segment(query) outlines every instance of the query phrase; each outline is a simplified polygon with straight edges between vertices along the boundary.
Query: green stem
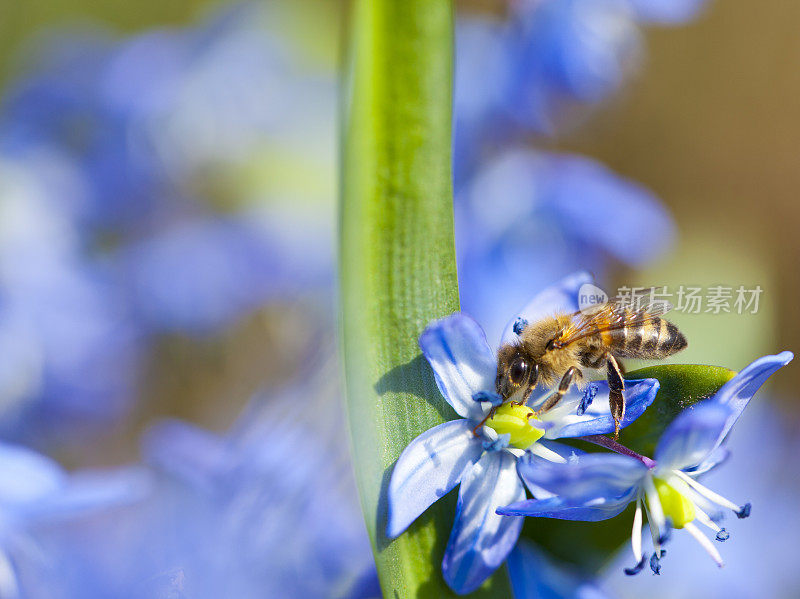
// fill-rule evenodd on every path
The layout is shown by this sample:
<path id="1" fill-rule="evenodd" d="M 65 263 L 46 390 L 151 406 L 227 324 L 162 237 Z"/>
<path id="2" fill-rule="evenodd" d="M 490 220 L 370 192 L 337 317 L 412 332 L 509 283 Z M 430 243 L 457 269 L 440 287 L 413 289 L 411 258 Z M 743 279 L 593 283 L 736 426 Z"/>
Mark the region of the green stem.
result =
<path id="1" fill-rule="evenodd" d="M 454 516 L 454 495 L 434 505 L 408 531 L 392 542 L 385 537 L 386 512 L 385 493 L 393 464 L 406 445 L 421 432 L 455 416 L 437 390 L 430 369 L 417 348 L 418 335 L 429 321 L 459 310 L 454 244 L 450 155 L 451 135 L 453 27 L 451 0 L 354 0 L 349 27 L 348 73 L 343 94 L 343 145 L 340 258 L 341 262 L 341 333 L 349 423 L 357 483 L 385 597 L 441 598 L 453 595 L 442 580 L 441 561 Z M 485 596 L 510 597 L 506 576 L 497 576 L 479 593 Z"/>

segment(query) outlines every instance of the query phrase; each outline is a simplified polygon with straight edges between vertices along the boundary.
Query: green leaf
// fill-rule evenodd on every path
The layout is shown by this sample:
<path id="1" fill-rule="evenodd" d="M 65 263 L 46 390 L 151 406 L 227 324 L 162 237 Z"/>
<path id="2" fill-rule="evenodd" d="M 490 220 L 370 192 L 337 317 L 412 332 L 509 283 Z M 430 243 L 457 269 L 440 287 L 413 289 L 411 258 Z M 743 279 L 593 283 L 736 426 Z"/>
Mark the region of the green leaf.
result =
<path id="1" fill-rule="evenodd" d="M 343 95 L 343 148 L 340 246 L 341 336 L 348 416 L 356 475 L 363 509 L 385 597 L 439 598 L 452 596 L 441 575 L 441 561 L 454 517 L 454 494 L 436 503 L 405 533 L 392 542 L 386 538 L 386 490 L 394 462 L 413 437 L 455 415 L 438 392 L 430 368 L 421 355 L 416 341 L 427 322 L 459 310 L 455 259 L 450 161 L 452 88 L 453 16 L 450 0 L 355 0 L 350 17 L 347 79 Z M 510 597 L 507 577 L 496 575 L 476 596 Z"/>
<path id="2" fill-rule="evenodd" d="M 660 389 L 653 404 L 632 424 L 621 431 L 619 442 L 642 455 L 652 456 L 657 442 L 666 428 L 683 409 L 711 396 L 737 373 L 726 368 L 713 366 L 669 364 L 643 368 L 625 374 L 626 379 L 654 378 L 660 381 Z"/>
<path id="3" fill-rule="evenodd" d="M 640 454 L 652 456 L 656 443 L 669 424 L 681 411 L 702 400 L 710 397 L 735 375 L 734 371 L 720 367 L 700 365 L 660 365 L 627 372 L 625 378 L 629 380 L 651 378 L 659 380 L 660 388 L 652 405 L 632 424 L 621 431 L 619 442 Z M 616 518 L 600 522 L 574 522 L 543 518 L 529 518 L 523 529 L 523 536 L 533 540 L 557 558 L 576 565 L 587 572 L 598 572 L 630 538 L 634 508 L 630 507 Z M 570 444 L 586 451 L 606 451 L 598 446 L 580 441 L 575 441 Z"/>

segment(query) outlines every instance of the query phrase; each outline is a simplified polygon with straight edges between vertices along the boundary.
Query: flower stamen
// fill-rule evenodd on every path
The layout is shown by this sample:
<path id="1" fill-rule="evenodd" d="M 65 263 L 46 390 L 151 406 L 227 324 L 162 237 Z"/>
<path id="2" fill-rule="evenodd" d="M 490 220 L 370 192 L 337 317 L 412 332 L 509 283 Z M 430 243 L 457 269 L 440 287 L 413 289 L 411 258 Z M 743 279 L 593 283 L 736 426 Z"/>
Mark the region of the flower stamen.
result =
<path id="1" fill-rule="evenodd" d="M 632 568 L 624 568 L 624 573 L 629 576 L 632 576 L 637 574 L 643 570 L 647 562 L 647 558 L 643 556 L 636 565 Z"/>
<path id="2" fill-rule="evenodd" d="M 593 384 L 589 384 L 584 392 L 579 405 L 577 409 L 577 415 L 580 416 L 584 415 L 584 414 L 588 408 L 592 403 L 598 391 L 597 386 Z"/>
<path id="3" fill-rule="evenodd" d="M 642 559 L 642 507 L 641 492 L 637 493 L 636 508 L 633 521 L 631 540 L 633 555 L 638 564 Z"/>
<path id="4" fill-rule="evenodd" d="M 510 439 L 509 445 L 518 449 L 526 450 L 536 443 L 545 433 L 545 429 L 534 425 L 540 422 L 535 416 L 534 410 L 527 406 L 507 403 L 496 409 L 493 415 L 487 421 L 485 425 L 501 435 L 508 434 Z"/>
<path id="5" fill-rule="evenodd" d="M 542 458 L 555 463 L 567 463 L 567 459 L 556 452 L 537 442 L 530 451 L 534 454 Z"/>
<path id="6" fill-rule="evenodd" d="M 716 504 L 734 511 L 739 519 L 748 517 L 750 513 L 751 505 L 750 503 L 740 506 L 702 485 L 686 474 L 678 470 L 673 471 L 680 479 L 684 481 L 702 496 Z"/>
<path id="7" fill-rule="evenodd" d="M 719 552 L 709 539 L 692 523 L 687 523 L 684 528 L 701 546 L 712 558 L 720 568 L 724 566 L 724 562 Z"/>
<path id="8" fill-rule="evenodd" d="M 517 317 L 514 323 L 513 327 L 513 331 L 515 335 L 520 336 L 525 328 L 528 324 L 527 320 L 521 317 Z"/>
<path id="9" fill-rule="evenodd" d="M 646 498 L 646 505 L 647 513 L 653 540 L 656 550 L 660 549 L 661 530 L 665 529 L 666 523 L 663 509 L 652 476 L 648 474 L 644 478 L 643 482 Z"/>

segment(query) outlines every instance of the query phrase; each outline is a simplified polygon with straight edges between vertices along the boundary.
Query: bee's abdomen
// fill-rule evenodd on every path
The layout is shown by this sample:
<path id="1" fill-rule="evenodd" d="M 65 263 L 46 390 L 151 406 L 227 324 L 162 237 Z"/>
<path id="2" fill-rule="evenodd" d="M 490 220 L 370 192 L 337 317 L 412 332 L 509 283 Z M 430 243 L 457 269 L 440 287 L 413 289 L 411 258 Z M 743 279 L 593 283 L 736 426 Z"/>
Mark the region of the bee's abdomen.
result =
<path id="1" fill-rule="evenodd" d="M 683 349 L 688 345 L 684 336 L 674 324 L 658 317 L 654 317 L 644 323 L 607 333 L 611 335 L 613 353 L 621 357 L 645 359 L 660 359 L 671 355 Z"/>

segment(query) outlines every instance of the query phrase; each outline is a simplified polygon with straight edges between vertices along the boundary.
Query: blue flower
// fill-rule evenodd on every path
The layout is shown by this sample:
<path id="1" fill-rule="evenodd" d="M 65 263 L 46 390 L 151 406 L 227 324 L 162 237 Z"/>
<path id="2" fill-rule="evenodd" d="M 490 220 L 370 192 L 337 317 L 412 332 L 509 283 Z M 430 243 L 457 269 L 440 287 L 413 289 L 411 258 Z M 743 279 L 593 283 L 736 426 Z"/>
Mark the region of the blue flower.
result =
<path id="1" fill-rule="evenodd" d="M 120 252 L 119 263 L 137 315 L 150 329 L 161 332 L 212 333 L 259 307 L 268 300 L 290 296 L 299 285 L 310 289 L 327 281 L 330 271 L 307 255 L 296 256 L 277 238 L 280 234 L 275 230 L 271 236 L 264 227 L 244 215 L 236 218 L 207 217 L 176 224 L 157 234 L 125 248 Z M 317 248 L 311 255 L 323 255 L 323 251 Z"/>
<path id="2" fill-rule="evenodd" d="M 710 540 L 702 533 L 697 524 L 709 527 L 720 542 L 727 540 L 730 534 L 718 525 L 724 509 L 731 510 L 741 519 L 750 515 L 750 504 L 739 505 L 700 484 L 697 478 L 723 462 L 729 454 L 723 444 L 730 430 L 750 400 L 767 378 L 794 358 L 790 351 L 756 360 L 730 380 L 712 397 L 682 412 L 666 429 L 655 451 L 655 461 L 614 454 L 585 454 L 570 464 L 556 466 L 531 456 L 519 465 L 520 476 L 529 484 L 537 485 L 556 496 L 523 501 L 498 509 L 499 514 L 518 516 L 522 515 L 593 521 L 602 520 L 618 515 L 633 501 L 636 505 L 631 543 L 636 565 L 625 572 L 635 574 L 645 567 L 648 561 L 642 550 L 642 511 L 647 512 L 654 548 L 648 563 L 655 574 L 660 573 L 660 561 L 663 555 L 662 547 L 673 529 L 685 529 L 706 551 L 719 566 L 723 564 L 721 556 Z"/>
<path id="3" fill-rule="evenodd" d="M 13 156 L 56 155 L 80 170 L 85 188 L 80 202 L 64 201 L 62 208 L 69 211 L 91 244 L 99 237 L 104 244 L 136 238 L 154 223 L 167 222 L 225 203 L 225 210 L 243 205 L 283 204 L 296 210 L 296 230 L 323 219 L 333 228 L 333 195 L 335 188 L 335 78 L 329 69 L 311 67 L 298 59 L 298 54 L 277 10 L 251 3 L 240 3 L 217 12 L 200 25 L 182 29 L 160 29 L 117 41 L 95 30 L 51 36 L 24 57 L 33 64 L 25 76 L 11 83 L 0 111 L 0 152 Z"/>
<path id="4" fill-rule="evenodd" d="M 646 597 L 656 599 L 671 597 L 705 597 L 719 599 L 730 597 L 793 597 L 797 590 L 796 539 L 800 537 L 800 520 L 796 516 L 800 482 L 795 466 L 798 453 L 797 422 L 773 397 L 762 396 L 748 406 L 746 415 L 737 421 L 734 432 L 725 445 L 735 458 L 730 468 L 716 468 L 703 478 L 703 484 L 728 497 L 746 497 L 755 507 L 745 526 L 738 526 L 724 548 L 725 568 L 710 576 L 707 561 L 698 558 L 694 540 L 688 535 L 673 535 L 668 552 L 669 562 L 658 579 L 652 576 L 627 577 L 622 571 L 631 557 L 625 551 L 607 571 L 607 582 L 620 598 Z"/>
<path id="5" fill-rule="evenodd" d="M 343 423 L 334 424 L 336 417 L 320 403 L 313 411 L 319 422 L 302 422 L 296 409 L 303 402 L 307 410 L 310 389 L 289 389 L 283 397 L 257 398 L 228 435 L 217 435 L 178 421 L 165 421 L 152 428 L 143 441 L 146 460 L 159 474 L 159 484 L 149 525 L 149 544 L 165 548 L 149 566 L 151 574 L 180 572 L 180 578 L 168 574 L 158 581 L 164 590 L 178 582 L 189 596 L 282 597 L 373 597 L 379 595 L 376 572 L 354 491 L 350 465 L 342 446 L 330 441 L 318 423 L 328 422 L 337 434 Z"/>
<path id="6" fill-rule="evenodd" d="M 457 192 L 477 166 L 503 146 L 523 141 L 525 130 L 553 136 L 580 119 L 587 109 L 609 99 L 639 67 L 643 51 L 641 25 L 652 23 L 665 25 L 682 23 L 697 17 L 705 4 L 705 0 L 523 0 L 513 3 L 507 19 L 459 18 L 456 29 L 454 132 L 454 179 Z"/>
<path id="7" fill-rule="evenodd" d="M 679 25 L 697 19 L 708 4 L 708 0 L 628 0 L 638 22 L 668 25 Z"/>
<path id="8" fill-rule="evenodd" d="M 509 555 L 507 565 L 513 592 L 515 599 L 607 599 L 613 597 L 598 586 L 597 581 L 579 573 L 565 565 L 559 564 L 530 542 L 520 541 Z"/>
<path id="9" fill-rule="evenodd" d="M 387 537 L 397 537 L 435 501 L 460 484 L 456 517 L 442 565 L 445 580 L 457 593 L 467 593 L 477 588 L 506 558 L 516 542 L 522 525 L 522 518 L 500 516 L 494 512 L 499 507 L 525 499 L 525 487 L 517 474 L 517 462 L 527 456 L 536 456 L 544 462 L 565 463 L 575 451 L 553 441 L 557 439 L 612 432 L 615 428 L 608 404 L 607 382 L 592 382 L 584 392 L 573 387 L 554 409 L 538 415 L 534 409 L 546 400 L 546 395 L 535 398 L 531 406 L 502 404 L 484 426 L 479 426 L 499 398 L 495 395 L 496 358 L 478 324 L 464 314 L 455 314 L 429 325 L 420 337 L 419 344 L 433 371 L 439 390 L 461 419 L 446 422 L 427 431 L 412 441 L 397 460 L 389 484 Z M 518 316 L 531 321 L 557 311 L 577 311 L 576 291 L 589 277 L 580 273 L 537 295 Z M 625 392 L 628 409 L 622 425 L 626 426 L 636 419 L 653 400 L 658 389 L 657 380 L 627 381 Z M 594 398 L 588 406 L 584 399 L 588 393 Z M 540 493 L 539 487 L 528 485 L 532 493 Z"/>
<path id="10" fill-rule="evenodd" d="M 106 270 L 82 257 L 80 242 L 68 217 L 54 208 L 59 193 L 69 194 L 72 180 L 69 173 L 46 161 L 27 162 L 0 160 L 0 345 L 4 350 L 3 366 L 0 370 L 0 426 L 5 434 L 17 436 L 30 428 L 57 428 L 66 433 L 65 422 L 86 421 L 105 422 L 124 413 L 133 397 L 134 381 L 140 357 L 139 332 Z"/>
<path id="11" fill-rule="evenodd" d="M 488 164 L 468 187 L 457 195 L 455 203 L 459 280 L 463 309 L 482 323 L 489 336 L 497 336 L 505 322 L 501 315 L 511 313 L 529 296 L 530 290 L 540 289 L 580 268 L 587 268 L 601 279 L 611 258 L 636 268 L 662 254 L 672 242 L 674 225 L 667 211 L 648 190 L 615 174 L 595 161 L 580 156 L 549 154 L 526 150 L 508 151 Z M 616 214 L 614 227 L 598 226 L 609 214 Z"/>
<path id="12" fill-rule="evenodd" d="M 29 162 L 43 155 L 66 166 L 76 180 L 56 193 L 52 206 L 71 227 L 70 234 L 81 242 L 81 259 L 108 258 L 121 291 L 129 291 L 134 308 L 148 330 L 211 334 L 270 300 L 329 290 L 333 272 L 332 254 L 335 213 L 334 107 L 335 80 L 329 71 L 301 66 L 276 11 L 253 4 L 241 4 L 221 10 L 199 26 L 183 29 L 162 29 L 116 41 L 96 32 L 75 36 L 63 33 L 41 47 L 31 73 L 13 83 L 0 113 L 0 152 Z"/>
<path id="13" fill-rule="evenodd" d="M 141 501 L 149 493 L 151 480 L 142 468 L 128 468 L 111 471 L 79 471 L 69 475 L 54 462 L 44 456 L 19 446 L 0 444 L 0 575 L 0 594 L 4 597 L 62 596 L 77 564 L 73 559 L 86 537 L 85 532 L 76 534 L 76 528 L 88 529 L 90 524 L 107 513 Z M 88 590 L 88 584 L 82 584 L 82 592 L 67 596 L 98 597 Z"/>
<path id="14" fill-rule="evenodd" d="M 43 153 L 56 155 L 70 162 L 82 171 L 86 188 L 81 202 L 63 202 L 62 209 L 69 210 L 78 221 L 93 226 L 137 222 L 150 213 L 156 198 L 161 199 L 159 192 L 163 176 L 155 156 L 142 150 L 126 116 L 107 101 L 105 76 L 115 47 L 109 36 L 97 31 L 83 31 L 81 35 L 59 34 L 41 44 L 34 55 L 32 73 L 12 83 L 4 100 L 0 114 L 0 150 L 8 156 L 32 156 Z M 166 54 L 159 57 L 158 65 L 169 63 Z M 139 87 L 137 97 L 145 91 Z"/>
<path id="15" fill-rule="evenodd" d="M 618 0 L 546 0 L 542 2 L 526 1 L 518 3 L 515 14 L 516 37 L 514 44 L 518 74 L 513 80 L 516 87 L 511 92 L 513 100 L 507 106 L 521 122 L 536 130 L 550 134 L 555 133 L 570 103 L 595 104 L 607 98 L 619 88 L 638 63 L 642 44 L 639 30 L 626 2 Z"/>

